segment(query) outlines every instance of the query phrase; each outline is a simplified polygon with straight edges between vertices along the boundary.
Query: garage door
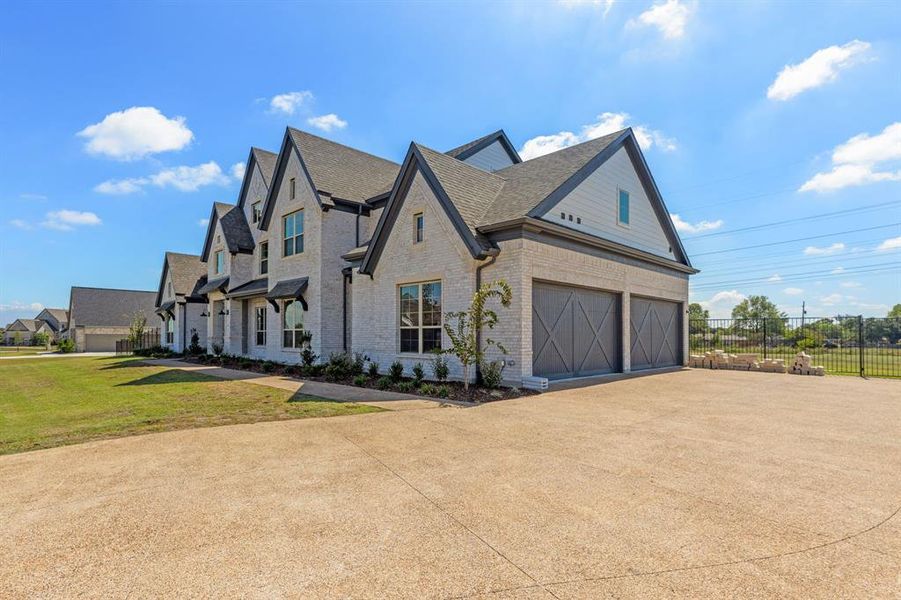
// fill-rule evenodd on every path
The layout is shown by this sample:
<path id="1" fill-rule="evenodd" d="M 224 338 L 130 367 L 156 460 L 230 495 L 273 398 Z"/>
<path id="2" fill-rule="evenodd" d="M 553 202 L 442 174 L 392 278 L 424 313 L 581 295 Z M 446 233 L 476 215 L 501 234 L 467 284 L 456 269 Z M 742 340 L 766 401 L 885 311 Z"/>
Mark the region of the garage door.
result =
<path id="1" fill-rule="evenodd" d="M 90 352 L 114 352 L 116 348 L 116 341 L 125 338 L 120 334 L 85 334 L 85 351 Z"/>
<path id="2" fill-rule="evenodd" d="M 544 283 L 535 282 L 533 286 L 532 307 L 533 375 L 553 379 L 609 373 L 621 370 L 620 329 L 620 301 L 618 295 L 601 291 Z"/>
<path id="3" fill-rule="evenodd" d="M 630 300 L 631 369 L 636 370 L 681 365 L 681 311 L 680 304 L 662 300 L 641 298 L 632 296 Z"/>

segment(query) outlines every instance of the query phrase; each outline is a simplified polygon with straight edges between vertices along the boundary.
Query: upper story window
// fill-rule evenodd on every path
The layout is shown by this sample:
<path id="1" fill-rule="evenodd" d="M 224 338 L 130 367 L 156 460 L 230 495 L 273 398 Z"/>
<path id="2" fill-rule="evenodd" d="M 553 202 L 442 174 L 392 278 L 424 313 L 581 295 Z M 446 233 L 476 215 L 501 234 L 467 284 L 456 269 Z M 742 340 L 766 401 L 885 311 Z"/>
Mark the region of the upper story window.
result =
<path id="1" fill-rule="evenodd" d="M 175 321 L 173 317 L 168 317 L 166 325 L 166 343 L 171 345 L 174 341 L 174 329 Z"/>
<path id="2" fill-rule="evenodd" d="M 289 196 L 292 201 L 296 198 L 296 180 L 295 178 L 291 178 L 289 182 Z"/>
<path id="3" fill-rule="evenodd" d="M 425 353 L 441 349 L 442 306 L 441 301 L 442 285 L 440 281 L 413 284 L 399 286 L 400 336 L 400 352 L 405 353 Z"/>
<path id="4" fill-rule="evenodd" d="M 617 220 L 620 225 L 628 226 L 630 223 L 630 200 L 629 193 L 623 190 L 618 190 L 618 205 Z"/>
<path id="5" fill-rule="evenodd" d="M 261 220 L 261 216 L 262 202 L 258 201 L 253 203 L 251 207 L 251 213 L 252 223 L 256 224 Z"/>
<path id="6" fill-rule="evenodd" d="M 303 330 L 302 315 L 302 305 L 297 301 L 287 301 L 284 306 L 283 329 L 283 347 L 288 348 L 300 348 L 302 344 L 302 334 Z"/>
<path id="7" fill-rule="evenodd" d="M 259 243 L 260 257 L 260 274 L 264 275 L 268 273 L 268 261 L 269 257 L 268 246 L 268 241 L 264 241 Z"/>
<path id="8" fill-rule="evenodd" d="M 257 306 L 255 309 L 255 341 L 257 346 L 266 346 L 266 332 L 267 328 L 266 324 L 267 320 L 267 309 L 265 305 L 263 306 Z"/>
<path id="9" fill-rule="evenodd" d="M 167 284 L 167 292 L 168 296 L 172 296 L 173 294 L 172 282 L 170 280 Z"/>
<path id="10" fill-rule="evenodd" d="M 424 217 L 423 213 L 418 213 L 414 215 L 414 243 L 421 243 L 424 239 Z"/>
<path id="11" fill-rule="evenodd" d="M 220 274 L 224 272 L 225 263 L 224 260 L 224 252 L 220 250 L 215 253 L 215 273 Z"/>
<path id="12" fill-rule="evenodd" d="M 304 249 L 304 213 L 302 209 L 283 217 L 283 256 L 290 256 L 302 253 Z"/>

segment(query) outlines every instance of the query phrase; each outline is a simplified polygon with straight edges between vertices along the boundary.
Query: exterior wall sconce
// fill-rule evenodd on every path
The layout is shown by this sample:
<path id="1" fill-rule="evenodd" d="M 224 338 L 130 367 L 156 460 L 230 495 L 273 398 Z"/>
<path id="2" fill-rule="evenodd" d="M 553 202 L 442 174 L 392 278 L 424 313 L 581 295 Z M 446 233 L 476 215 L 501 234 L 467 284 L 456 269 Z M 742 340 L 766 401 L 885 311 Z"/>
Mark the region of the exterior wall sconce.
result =
<path id="1" fill-rule="evenodd" d="M 219 311 L 218 315 L 223 316 L 230 314 L 228 313 L 230 312 L 226 309 L 224 309 Z"/>

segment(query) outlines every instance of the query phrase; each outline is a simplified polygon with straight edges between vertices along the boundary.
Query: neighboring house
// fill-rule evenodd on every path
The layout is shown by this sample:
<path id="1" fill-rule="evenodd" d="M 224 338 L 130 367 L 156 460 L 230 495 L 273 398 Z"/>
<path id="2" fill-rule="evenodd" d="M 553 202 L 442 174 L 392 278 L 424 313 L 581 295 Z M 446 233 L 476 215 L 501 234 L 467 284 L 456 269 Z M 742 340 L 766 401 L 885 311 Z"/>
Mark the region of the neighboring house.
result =
<path id="1" fill-rule="evenodd" d="M 197 292 L 207 283 L 207 268 L 198 255 L 190 255 L 166 251 L 156 298 L 156 313 L 160 320 L 160 344 L 176 352 L 183 352 L 190 345 L 193 332 L 197 332 L 200 346 L 206 349 L 207 324 L 206 320 L 207 298 Z"/>
<path id="2" fill-rule="evenodd" d="M 53 339 L 55 333 L 48 323 L 42 320 L 34 319 L 17 319 L 6 327 L 4 334 L 4 343 L 7 345 L 31 345 L 34 335 L 40 333 L 45 333 Z"/>
<path id="3" fill-rule="evenodd" d="M 252 149 L 237 205 L 215 204 L 200 259 L 207 264 L 207 283 L 196 292 L 208 295 L 208 343 L 222 345 L 224 352 L 297 363 L 302 330 L 312 332 L 312 349 L 325 360 L 332 352 L 361 351 L 385 368 L 398 359 L 408 368 L 431 359 L 433 350 L 449 347 L 443 327 L 446 313 L 467 309 L 478 284 L 504 278 L 513 288 L 513 305 L 499 311 L 500 323 L 489 335 L 507 347 L 505 380 L 518 384 L 526 377 L 567 378 L 679 365 L 686 361 L 688 281 L 692 268 L 632 132 L 628 129 L 524 162 L 501 130 L 442 154 L 413 142 L 402 165 L 288 127 L 278 156 Z M 452 359 L 452 377 L 462 377 L 462 368 Z"/>
<path id="4" fill-rule="evenodd" d="M 58 340 L 60 335 L 68 328 L 68 310 L 59 308 L 44 308 L 34 319 L 45 321 L 52 330 L 51 336 L 54 341 Z"/>
<path id="5" fill-rule="evenodd" d="M 74 340 L 78 352 L 90 352 L 94 351 L 107 352 L 115 351 L 116 341 L 126 339 L 135 316 L 139 314 L 145 316 L 148 330 L 156 330 L 157 317 L 155 313 L 156 303 L 156 292 L 85 287 L 72 287 L 70 292 L 69 325 L 64 337 Z"/>

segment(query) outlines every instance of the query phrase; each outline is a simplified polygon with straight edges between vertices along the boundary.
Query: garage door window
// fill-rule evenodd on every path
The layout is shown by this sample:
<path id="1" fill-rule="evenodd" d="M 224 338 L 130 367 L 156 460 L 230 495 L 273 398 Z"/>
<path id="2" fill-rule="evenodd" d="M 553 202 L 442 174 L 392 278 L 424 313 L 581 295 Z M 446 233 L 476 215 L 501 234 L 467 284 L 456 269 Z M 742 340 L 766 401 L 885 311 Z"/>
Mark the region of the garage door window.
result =
<path id="1" fill-rule="evenodd" d="M 441 325 L 442 303 L 441 297 L 442 289 L 441 282 L 426 282 L 399 286 L 400 338 L 400 352 L 405 353 L 426 353 L 441 349 Z"/>

